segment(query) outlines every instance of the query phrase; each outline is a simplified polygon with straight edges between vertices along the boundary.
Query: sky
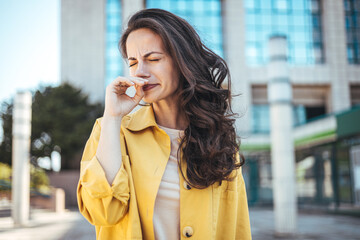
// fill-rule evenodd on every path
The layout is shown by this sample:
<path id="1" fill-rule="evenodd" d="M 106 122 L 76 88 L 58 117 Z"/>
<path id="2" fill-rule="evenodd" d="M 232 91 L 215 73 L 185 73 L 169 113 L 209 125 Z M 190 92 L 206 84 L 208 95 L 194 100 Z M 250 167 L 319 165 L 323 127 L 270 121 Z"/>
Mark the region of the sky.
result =
<path id="1" fill-rule="evenodd" d="M 59 83 L 60 53 L 59 55 L 60 41 L 60 0 L 0 0 L 0 34 L 1 32 L 0 45 L 0 102 L 7 100 L 15 95 L 17 90 L 35 89 L 40 83 L 54 85 Z"/>
<path id="2" fill-rule="evenodd" d="M 17 91 L 28 90 L 34 90 L 40 85 L 59 85 L 60 53 L 60 0 L 0 0 L 0 31 L 1 35 L 0 40 L 0 103 L 7 101 L 15 95 Z M 2 139 L 2 127 L 0 127 L 0 142 Z"/>

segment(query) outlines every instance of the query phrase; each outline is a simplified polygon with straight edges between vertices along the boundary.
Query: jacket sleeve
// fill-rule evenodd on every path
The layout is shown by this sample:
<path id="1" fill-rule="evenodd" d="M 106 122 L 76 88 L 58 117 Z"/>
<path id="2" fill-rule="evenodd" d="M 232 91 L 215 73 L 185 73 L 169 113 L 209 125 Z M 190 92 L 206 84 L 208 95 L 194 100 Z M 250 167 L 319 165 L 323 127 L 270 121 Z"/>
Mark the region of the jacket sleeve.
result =
<path id="1" fill-rule="evenodd" d="M 100 135 L 100 124 L 98 119 L 94 126 L 91 134 L 85 146 L 81 162 L 80 171 L 80 178 L 78 183 L 77 192 L 78 207 L 81 213 L 91 224 L 99 226 L 110 226 L 118 223 L 128 211 L 128 204 L 130 195 L 129 190 L 129 185 L 128 174 L 124 167 L 124 160 L 128 160 L 126 155 L 122 151 L 122 165 L 110 186 L 106 178 L 105 173 L 96 156 L 96 152 Z"/>

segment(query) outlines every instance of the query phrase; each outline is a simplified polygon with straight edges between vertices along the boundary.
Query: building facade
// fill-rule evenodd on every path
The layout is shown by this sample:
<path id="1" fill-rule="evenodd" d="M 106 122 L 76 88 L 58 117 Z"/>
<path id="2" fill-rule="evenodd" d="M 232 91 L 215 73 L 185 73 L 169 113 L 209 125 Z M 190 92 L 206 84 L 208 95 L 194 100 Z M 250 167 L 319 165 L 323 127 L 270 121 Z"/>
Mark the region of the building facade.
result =
<path id="1" fill-rule="evenodd" d="M 247 160 L 244 170 L 248 188 L 250 202 L 256 204 L 272 202 L 272 192 L 269 130 L 270 126 L 269 107 L 267 93 L 268 40 L 273 35 L 279 34 L 287 36 L 289 71 L 293 94 L 294 140 L 296 155 L 296 175 L 298 182 L 297 192 L 300 202 L 307 202 L 324 204 L 339 203 L 356 204 L 356 193 L 359 183 L 360 174 L 355 166 L 360 157 L 357 152 L 359 142 L 355 128 L 346 135 L 342 135 L 340 130 L 345 122 L 340 120 L 344 114 L 353 114 L 360 102 L 360 1 L 353 0 L 184 0 L 61 0 L 61 30 L 61 78 L 83 88 L 93 101 L 103 101 L 106 85 L 119 75 L 127 75 L 126 63 L 121 59 L 117 44 L 129 16 L 138 10 L 145 8 L 164 8 L 188 20 L 196 29 L 205 43 L 228 62 L 232 78 L 232 92 L 241 96 L 233 98 L 233 110 L 241 115 L 236 124 L 239 135 L 242 139 L 242 148 Z"/>
<path id="2" fill-rule="evenodd" d="M 86 1 L 81 1 L 61 0 L 61 46 L 60 55 L 61 59 L 60 76 L 62 82 L 68 82 L 88 93 L 91 101 L 94 102 L 104 99 L 104 80 L 106 63 L 105 60 L 105 25 L 106 21 L 105 14 L 105 1 L 92 0 Z"/>

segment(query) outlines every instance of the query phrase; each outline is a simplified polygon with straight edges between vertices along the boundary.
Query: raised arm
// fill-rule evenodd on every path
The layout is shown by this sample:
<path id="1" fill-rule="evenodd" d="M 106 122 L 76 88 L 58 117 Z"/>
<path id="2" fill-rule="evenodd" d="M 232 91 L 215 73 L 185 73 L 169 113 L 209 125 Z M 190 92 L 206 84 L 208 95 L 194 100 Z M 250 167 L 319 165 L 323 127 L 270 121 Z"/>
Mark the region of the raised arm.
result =
<path id="1" fill-rule="evenodd" d="M 105 108 L 104 115 L 101 126 L 101 133 L 96 155 L 105 172 L 108 182 L 111 184 L 121 165 L 121 155 L 120 140 L 119 136 L 120 132 L 122 118 L 133 110 L 141 100 L 144 95 L 142 88 L 147 82 L 147 80 L 132 77 L 126 78 L 122 77 L 118 77 L 107 87 L 106 91 Z M 131 86 L 135 86 L 136 90 L 135 96 L 131 97 L 126 94 L 126 89 Z"/>
<path id="2" fill-rule="evenodd" d="M 97 120 L 90 137 L 86 144 L 81 162 L 80 177 L 77 190 L 78 202 L 79 210 L 91 224 L 101 226 L 110 226 L 118 223 L 127 212 L 128 208 L 128 203 L 130 195 L 128 173 L 130 170 L 128 157 L 124 146 L 125 142 L 124 136 L 121 132 L 121 119 L 127 114 L 136 106 L 143 96 L 142 87 L 147 81 L 136 78 L 125 78 L 119 77 L 112 82 L 107 88 L 106 93 L 104 116 L 101 121 Z M 135 84 L 136 94 L 133 98 L 125 94 L 127 88 Z"/>

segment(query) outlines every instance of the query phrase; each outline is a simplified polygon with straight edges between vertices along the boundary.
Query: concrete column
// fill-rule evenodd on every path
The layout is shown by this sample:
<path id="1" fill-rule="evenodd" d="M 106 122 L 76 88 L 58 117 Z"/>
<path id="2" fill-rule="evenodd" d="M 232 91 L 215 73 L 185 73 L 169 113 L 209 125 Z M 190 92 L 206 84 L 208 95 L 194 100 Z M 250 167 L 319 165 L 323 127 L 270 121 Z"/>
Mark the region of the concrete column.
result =
<path id="1" fill-rule="evenodd" d="M 31 125 L 31 112 L 32 96 L 30 92 L 20 92 L 15 96 L 13 115 L 13 134 L 12 165 L 12 216 L 15 226 L 27 226 L 29 218 L 30 174 L 30 147 Z"/>
<path id="2" fill-rule="evenodd" d="M 128 21 L 131 16 L 138 11 L 145 8 L 145 1 L 141 0 L 122 0 L 122 11 L 123 23 L 127 24 Z"/>
<path id="3" fill-rule="evenodd" d="M 145 1 L 141 0 L 122 0 L 122 17 L 123 29 L 126 29 L 129 18 L 136 12 L 145 8 Z M 124 71 L 123 72 L 124 76 L 129 76 L 129 69 L 128 64 L 125 60 L 124 63 L 123 67 Z M 135 94 L 135 90 L 133 89 L 132 89 L 130 95 Z"/>
<path id="4" fill-rule="evenodd" d="M 297 204 L 296 193 L 295 170 L 295 163 L 293 139 L 292 98 L 292 92 L 287 63 L 287 44 L 286 37 L 282 36 L 275 36 L 270 38 L 269 45 L 269 53 L 268 76 L 269 81 L 268 86 L 268 98 L 270 105 L 271 135 L 271 153 L 273 184 L 273 195 L 275 219 L 275 232 L 280 235 L 295 234 L 297 227 Z"/>
<path id="5" fill-rule="evenodd" d="M 105 39 L 106 33 L 106 0 L 61 0 L 61 83 L 68 82 L 81 89 L 85 94 L 89 94 L 89 100 L 92 102 L 104 102 L 105 96 L 105 57 L 106 43 Z"/>
<path id="6" fill-rule="evenodd" d="M 52 201 L 51 199 L 52 210 L 53 210 L 57 213 L 61 213 L 65 212 L 65 192 L 63 189 L 59 188 L 56 188 L 52 189 Z"/>
<path id="7" fill-rule="evenodd" d="M 322 1 L 322 19 L 323 33 L 325 56 L 325 62 L 330 65 L 331 77 L 331 97 L 332 101 L 330 106 L 331 110 L 327 112 L 336 112 L 348 109 L 351 105 L 350 89 L 348 79 L 346 67 L 347 67 L 346 34 L 344 5 L 343 1 L 335 0 Z"/>
<path id="8" fill-rule="evenodd" d="M 241 116 L 236 122 L 236 128 L 240 136 L 247 136 L 251 130 L 251 115 L 250 111 L 251 107 L 251 88 L 250 83 L 246 75 L 247 71 L 245 53 L 245 22 L 244 20 L 245 12 L 243 0 L 222 0 L 223 24 L 223 40 L 225 59 L 227 62 L 230 70 L 232 81 L 231 90 L 233 94 L 241 94 L 240 96 L 233 98 L 232 105 L 233 111 Z"/>

